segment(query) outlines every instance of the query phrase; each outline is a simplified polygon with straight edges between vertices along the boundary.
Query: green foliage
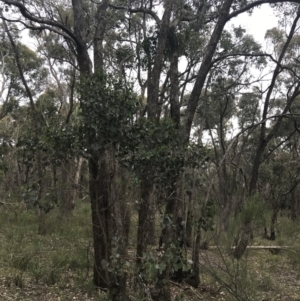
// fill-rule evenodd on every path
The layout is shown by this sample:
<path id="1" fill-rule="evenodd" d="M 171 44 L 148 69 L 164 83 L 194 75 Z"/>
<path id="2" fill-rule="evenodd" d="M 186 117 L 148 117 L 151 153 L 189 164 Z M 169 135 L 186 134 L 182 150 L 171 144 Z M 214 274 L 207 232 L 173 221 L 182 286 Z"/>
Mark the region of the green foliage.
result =
<path id="1" fill-rule="evenodd" d="M 216 208 L 214 202 L 210 201 L 206 204 L 206 205 L 204 209 L 202 210 L 201 221 L 201 230 L 202 228 L 205 232 L 214 230 L 214 220 L 216 212 Z"/>
<path id="2" fill-rule="evenodd" d="M 78 131 L 75 123 L 70 123 L 66 124 L 64 118 L 59 111 L 59 106 L 57 92 L 51 89 L 47 89 L 37 100 L 35 105 L 36 111 L 34 123 L 31 119 L 31 115 L 32 113 L 30 108 L 23 107 L 19 112 L 15 112 L 15 117 L 21 124 L 26 116 L 27 115 L 29 119 L 19 135 L 16 146 L 17 146 L 19 161 L 25 164 L 31 166 L 35 163 L 37 152 L 42 156 L 42 163 L 44 167 L 54 163 L 58 166 L 62 163 L 65 162 L 72 156 L 79 152 L 78 143 Z M 32 133 L 38 131 L 38 135 L 32 135 Z M 38 129 L 35 129 L 36 125 L 38 125 Z"/>
<path id="3" fill-rule="evenodd" d="M 81 125 L 79 130 L 80 139 L 82 146 L 89 154 L 104 150 L 109 145 L 117 147 L 124 138 L 127 137 L 127 132 L 130 128 L 137 106 L 137 100 L 133 92 L 131 87 L 120 81 L 117 81 L 112 78 L 99 75 L 95 75 L 88 78 L 82 79 L 79 90 L 81 96 L 80 101 L 81 115 Z"/>
<path id="4" fill-rule="evenodd" d="M 17 109 L 19 105 L 17 99 L 13 96 L 9 96 L 8 98 L 3 104 L 1 108 L 1 112 L 0 115 L 2 118 L 7 115 L 7 114 L 12 113 Z"/>
<path id="5" fill-rule="evenodd" d="M 239 119 L 239 126 L 243 129 L 252 125 L 258 122 L 259 120 L 259 97 L 260 97 L 258 93 L 253 92 L 251 93 L 245 93 L 241 96 L 239 100 L 238 105 L 239 110 L 237 115 Z"/>
<path id="6" fill-rule="evenodd" d="M 48 69 L 43 66 L 44 60 L 35 52 L 25 45 L 17 41 L 16 43 L 19 53 L 20 63 L 23 73 L 28 85 L 31 89 L 31 94 L 36 95 L 41 92 L 44 87 L 44 84 L 46 84 L 46 79 L 48 75 Z M 19 71 L 16 64 L 15 55 L 12 49 L 12 46 L 5 34 L 0 41 L 1 54 L 2 58 L 0 61 L 0 67 L 3 75 L 9 79 L 7 88 L 9 89 L 10 94 L 10 98 L 14 97 L 27 96 L 26 92 L 20 78 Z"/>
<path id="7" fill-rule="evenodd" d="M 123 149 L 127 150 L 131 150 L 131 155 L 124 159 L 123 164 L 132 168 L 139 177 L 148 172 L 154 176 L 156 185 L 160 187 L 168 188 L 174 184 L 174 180 L 184 168 L 193 167 L 197 167 L 202 165 L 207 155 L 206 149 L 200 145 L 192 143 L 186 148 L 183 142 L 180 130 L 178 130 L 172 120 L 165 119 L 157 122 L 146 119 L 140 119 L 139 122 L 135 123 L 131 130 L 130 135 L 126 141 Z"/>
<path id="8" fill-rule="evenodd" d="M 178 248 L 175 244 L 169 241 L 170 247 L 166 249 L 166 252 L 162 251 L 154 250 L 149 250 L 143 257 L 143 268 L 141 271 L 142 280 L 148 283 L 155 284 L 159 279 L 163 272 L 168 268 L 170 268 L 170 273 L 172 274 L 180 269 L 181 269 L 185 272 L 191 270 L 191 266 L 192 262 L 191 260 L 186 261 L 178 252 Z"/>
<path id="9" fill-rule="evenodd" d="M 129 60 L 130 63 L 132 63 L 134 55 L 131 48 L 127 45 L 118 45 L 118 47 L 116 50 L 116 54 L 115 52 L 116 58 L 119 64 L 124 63 L 124 61 L 127 65 Z"/>
<path id="10" fill-rule="evenodd" d="M 55 34 L 51 32 L 47 33 L 37 37 L 41 40 L 40 44 L 37 49 L 38 52 L 42 52 L 45 55 L 50 58 L 54 58 L 60 65 L 62 69 L 62 65 L 66 62 L 73 59 L 72 58 L 71 53 L 67 51 L 62 42 L 62 38 Z M 68 21 L 72 21 L 73 16 L 71 16 L 72 12 L 70 10 L 69 12 Z M 30 33 L 33 37 L 38 35 L 36 31 L 34 31 Z"/>
<path id="11" fill-rule="evenodd" d="M 252 197 L 247 201 L 245 206 L 240 214 L 240 218 L 242 223 L 244 224 L 253 221 L 260 223 L 265 220 L 265 215 L 264 215 L 266 211 L 265 208 L 265 204 L 263 203 L 258 195 L 256 195 Z"/>
<path id="12" fill-rule="evenodd" d="M 182 168 L 183 164 L 182 157 L 176 155 L 181 152 L 181 149 L 179 133 L 176 129 L 173 123 L 169 120 L 164 120 L 158 123 L 146 119 L 142 119 L 137 123 L 135 124 L 132 130 L 132 142 L 134 154 L 130 163 L 138 173 L 142 173 L 144 169 L 153 166 L 157 169 L 158 174 L 159 174 L 166 170 L 166 175 L 179 168 Z"/>

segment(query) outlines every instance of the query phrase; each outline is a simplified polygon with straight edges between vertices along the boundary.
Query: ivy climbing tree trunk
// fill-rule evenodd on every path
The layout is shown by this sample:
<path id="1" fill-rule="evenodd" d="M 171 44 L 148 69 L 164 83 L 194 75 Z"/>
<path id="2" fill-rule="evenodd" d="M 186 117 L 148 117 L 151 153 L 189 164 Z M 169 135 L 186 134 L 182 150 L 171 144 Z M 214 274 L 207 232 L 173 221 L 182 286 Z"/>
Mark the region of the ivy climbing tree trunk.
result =
<path id="1" fill-rule="evenodd" d="M 91 155 L 88 161 L 89 171 L 89 186 L 92 214 L 94 245 L 94 283 L 97 287 L 108 290 L 111 286 L 111 278 L 107 268 L 111 257 L 112 221 L 112 206 L 113 201 L 112 182 L 114 179 L 115 162 L 114 157 L 114 149 L 109 148 L 97 151 L 91 151 Z M 89 29 L 87 17 L 84 14 L 84 5 L 83 1 L 77 0 L 72 0 L 75 23 L 74 29 L 78 39 L 81 43 L 77 44 L 77 58 L 82 78 L 89 77 L 93 74 L 91 64 L 88 52 L 88 44 L 85 40 Z M 108 6 L 108 1 L 106 0 L 96 6 L 95 20 L 94 49 L 94 68 L 95 74 L 104 74 L 104 66 L 102 53 L 103 49 L 104 34 L 106 29 L 106 13 Z M 89 141 L 89 149 L 94 141 Z M 89 122 L 89 116 L 85 116 L 87 122 Z"/>
<path id="2" fill-rule="evenodd" d="M 152 198 L 154 185 L 154 176 L 155 170 L 150 166 L 145 166 L 144 170 L 141 177 L 141 196 L 139 208 L 139 216 L 137 238 L 137 256 L 136 261 L 139 268 L 141 267 L 143 254 L 145 253 L 149 244 L 149 234 L 154 226 L 153 221 L 153 202 Z M 164 53 L 167 41 L 170 20 L 172 8 L 172 1 L 168 0 L 165 4 L 165 10 L 159 27 L 158 44 L 154 64 L 150 73 L 151 77 L 148 80 L 148 90 L 147 107 L 148 119 L 152 122 L 158 122 L 158 114 L 159 106 L 158 108 L 159 88 L 160 78 L 164 57 Z"/>

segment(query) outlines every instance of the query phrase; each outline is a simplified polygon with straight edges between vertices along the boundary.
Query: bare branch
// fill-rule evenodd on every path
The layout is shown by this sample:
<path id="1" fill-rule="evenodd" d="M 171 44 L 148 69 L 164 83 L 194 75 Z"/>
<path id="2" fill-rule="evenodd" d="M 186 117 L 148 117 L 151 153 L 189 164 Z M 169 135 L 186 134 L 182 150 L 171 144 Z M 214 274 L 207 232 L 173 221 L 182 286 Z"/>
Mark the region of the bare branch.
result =
<path id="1" fill-rule="evenodd" d="M 0 0 L 4 3 L 10 6 L 12 6 L 17 7 L 22 15 L 27 19 L 33 22 L 46 25 L 44 26 L 46 27 L 42 27 L 39 29 L 47 29 L 56 33 L 64 36 L 68 36 L 68 38 L 72 40 L 80 47 L 82 46 L 80 42 L 74 33 L 69 29 L 60 23 L 56 21 L 34 16 L 31 12 L 29 12 L 25 5 L 21 4 L 20 2 L 8 0 Z M 25 26 L 30 28 L 30 26 L 24 23 L 23 23 Z M 56 30 L 56 29 L 56 28 L 61 30 L 62 31 Z"/>
<path id="2" fill-rule="evenodd" d="M 161 23 L 161 21 L 155 12 L 149 9 L 143 8 L 142 7 L 140 8 L 133 9 L 133 8 L 121 6 L 117 6 L 112 4 L 109 4 L 109 8 L 110 7 L 114 9 L 121 10 L 126 10 L 131 13 L 144 13 L 150 15 L 156 22 L 159 27 Z"/>
<path id="3" fill-rule="evenodd" d="M 227 17 L 227 21 L 239 15 L 240 14 L 250 10 L 251 9 L 263 4 L 272 4 L 285 2 L 290 3 L 296 3 L 300 4 L 300 0 L 260 0 L 249 4 L 238 10 L 233 12 Z"/>

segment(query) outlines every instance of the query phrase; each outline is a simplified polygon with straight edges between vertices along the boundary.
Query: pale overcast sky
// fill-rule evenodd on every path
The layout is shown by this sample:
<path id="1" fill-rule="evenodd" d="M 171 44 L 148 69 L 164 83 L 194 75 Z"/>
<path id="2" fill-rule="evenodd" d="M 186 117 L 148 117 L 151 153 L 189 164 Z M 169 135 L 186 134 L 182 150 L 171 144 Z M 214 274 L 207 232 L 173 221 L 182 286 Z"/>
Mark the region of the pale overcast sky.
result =
<path id="1" fill-rule="evenodd" d="M 254 9 L 252 15 L 247 14 L 249 13 L 244 13 L 233 19 L 233 24 L 239 24 L 246 29 L 249 34 L 253 35 L 256 41 L 263 43 L 265 34 L 267 30 L 277 26 L 277 19 L 274 14 L 272 9 L 269 5 L 265 4 L 258 8 Z"/>

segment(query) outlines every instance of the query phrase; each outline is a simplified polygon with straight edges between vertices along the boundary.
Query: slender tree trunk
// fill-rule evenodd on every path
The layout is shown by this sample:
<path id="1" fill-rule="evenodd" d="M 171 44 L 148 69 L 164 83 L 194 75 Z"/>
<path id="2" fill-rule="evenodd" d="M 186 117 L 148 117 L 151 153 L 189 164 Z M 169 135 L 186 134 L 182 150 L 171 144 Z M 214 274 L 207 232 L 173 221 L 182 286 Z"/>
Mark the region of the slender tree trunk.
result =
<path id="1" fill-rule="evenodd" d="M 270 230 L 270 237 L 269 239 L 273 241 L 276 239 L 275 224 L 276 222 L 279 209 L 278 208 L 274 208 L 273 211 L 271 219 Z"/>
<path id="2" fill-rule="evenodd" d="M 239 239 L 233 252 L 233 256 L 237 259 L 241 259 L 247 248 L 247 247 L 252 235 L 252 223 L 251 219 L 248 219 L 244 222 Z"/>
<path id="3" fill-rule="evenodd" d="M 119 265 L 124 267 L 127 258 L 128 252 L 129 233 L 130 227 L 130 220 L 131 214 L 129 206 L 127 204 L 128 198 L 127 200 L 128 194 L 127 187 L 128 181 L 125 175 L 125 171 L 118 167 L 118 171 L 116 173 L 117 181 L 114 181 L 115 202 L 114 203 L 114 218 L 115 222 L 114 231 L 114 235 L 117 239 L 117 244 L 115 247 L 114 253 L 120 255 L 118 263 Z M 115 301 L 125 301 L 129 299 L 127 292 L 127 272 L 120 268 L 118 272 L 113 276 L 114 278 L 110 292 L 111 299 Z"/>
<path id="4" fill-rule="evenodd" d="M 267 136 L 266 133 L 266 120 L 268 113 L 270 100 L 272 96 L 273 91 L 276 86 L 276 82 L 279 75 L 282 69 L 281 63 L 285 56 L 296 30 L 298 21 L 300 17 L 300 7 L 299 5 L 297 15 L 293 22 L 293 23 L 286 41 L 279 56 L 277 64 L 272 77 L 271 83 L 266 96 L 264 106 L 262 117 L 263 123 L 262 121 L 260 132 L 260 136 L 258 145 L 252 169 L 250 184 L 249 189 L 249 195 L 255 194 L 258 175 L 260 164 L 261 159 L 267 145 L 277 132 L 279 130 L 284 114 L 286 114 L 290 108 L 295 99 L 299 94 L 299 83 L 294 87 L 294 91 L 292 95 L 287 99 L 287 102 L 282 114 L 277 120 L 277 121 Z"/>
<path id="5" fill-rule="evenodd" d="M 71 189 L 71 183 L 70 179 L 72 178 L 71 172 L 72 173 L 70 162 L 65 162 L 62 167 L 61 174 L 61 198 L 60 211 L 61 217 L 68 217 L 72 212 L 74 208 L 73 203 Z"/>
<path id="6" fill-rule="evenodd" d="M 91 150 L 91 156 L 88 161 L 89 171 L 89 190 L 91 205 L 93 229 L 94 251 L 94 275 L 93 279 L 96 286 L 103 289 L 108 289 L 112 286 L 111 281 L 111 276 L 107 269 L 111 257 L 112 227 L 113 210 L 112 209 L 113 204 L 112 199 L 112 181 L 115 175 L 114 150 L 108 147 L 107 150 L 95 152 Z M 81 0 L 73 0 L 72 2 L 74 17 L 74 30 L 78 40 L 77 45 L 77 59 L 82 79 L 92 76 L 92 66 L 88 51 L 88 43 L 86 39 L 89 28 L 89 23 L 85 14 L 85 3 Z M 95 33 L 93 42 L 94 54 L 94 69 L 96 74 L 104 75 L 103 48 L 104 35 L 106 26 L 106 13 L 108 5 L 108 0 L 104 0 L 98 4 L 94 18 L 95 24 Z M 93 141 L 89 141 L 88 149 L 92 146 Z M 87 116 L 85 116 L 87 124 L 89 121 Z"/>
<path id="7" fill-rule="evenodd" d="M 164 217 L 164 224 L 160 239 L 159 245 L 163 253 L 162 261 L 166 263 L 166 267 L 163 271 L 158 273 L 159 280 L 156 285 L 156 295 L 159 291 L 160 293 L 158 297 L 154 294 L 155 300 L 170 300 L 170 287 L 169 285 L 170 271 L 173 266 L 177 265 L 179 267 L 173 272 L 172 279 L 181 282 L 183 279 L 183 262 L 184 260 L 182 254 L 185 243 L 185 231 L 183 214 L 184 210 L 183 205 L 183 191 L 184 173 L 180 172 L 182 166 L 178 166 L 173 175 L 170 184 L 167 195 L 166 206 Z M 171 50 L 170 65 L 170 84 L 171 82 L 170 93 L 171 119 L 178 130 L 180 126 L 180 113 L 179 90 L 178 68 L 179 56 L 179 47 L 174 25 L 168 29 L 168 39 Z M 165 258 L 165 254 L 171 254 L 176 258 L 176 262 L 169 259 Z M 174 159 L 176 158 L 176 152 L 173 153 Z"/>
<path id="8" fill-rule="evenodd" d="M 53 190 L 53 196 L 56 203 L 58 201 L 58 197 L 57 180 L 58 182 L 57 175 L 57 168 L 55 162 L 52 166 L 53 178 L 53 186 L 52 184 Z"/>
<path id="9" fill-rule="evenodd" d="M 188 102 L 183 130 L 184 134 L 185 141 L 189 141 L 192 125 L 194 117 L 196 111 L 200 96 L 206 80 L 208 74 L 212 66 L 212 60 L 216 50 L 224 28 L 227 22 L 228 17 L 232 4 L 235 0 L 225 0 L 221 8 L 219 13 L 219 17 L 207 46 L 206 51 L 204 56 L 199 70 L 197 76 L 196 81 L 193 88 Z"/>
<path id="10" fill-rule="evenodd" d="M 291 209 L 290 207 L 291 213 L 291 217 L 292 221 L 296 221 L 297 217 L 297 208 L 296 193 L 296 189 L 293 189 L 292 193 L 291 194 Z"/>
<path id="11" fill-rule="evenodd" d="M 82 177 L 82 169 L 84 160 L 83 157 L 79 157 L 77 163 L 75 175 L 73 186 L 74 186 L 73 194 L 72 199 L 72 205 L 75 209 L 77 199 L 79 198 L 81 186 L 80 182 Z"/>
<path id="12" fill-rule="evenodd" d="M 193 219 L 193 191 L 191 191 L 188 195 L 188 201 L 186 223 L 186 242 L 185 242 L 187 247 L 191 247 L 192 243 L 192 239 Z"/>
<path id="13" fill-rule="evenodd" d="M 142 176 L 141 183 L 141 194 L 139 207 L 138 214 L 138 221 L 137 244 L 137 248 L 136 261 L 139 269 L 142 264 L 142 259 L 144 254 L 147 250 L 149 243 L 149 234 L 151 231 L 150 227 L 153 227 L 153 223 L 151 221 L 152 217 L 150 213 L 151 212 L 153 187 L 153 175 L 151 172 L 150 168 L 144 172 Z"/>
<path id="14" fill-rule="evenodd" d="M 197 288 L 200 284 L 201 283 L 200 278 L 200 271 L 199 267 L 200 259 L 201 237 L 201 230 L 202 222 L 202 218 L 200 217 L 197 223 L 195 239 L 195 244 L 194 242 L 192 257 L 193 265 L 191 277 L 188 279 L 188 283 L 193 286 Z"/>
<path id="15" fill-rule="evenodd" d="M 45 235 L 47 230 L 46 227 L 46 221 L 45 223 L 46 218 L 46 214 L 44 210 L 43 209 L 39 209 L 38 212 L 38 234 L 41 235 Z"/>

